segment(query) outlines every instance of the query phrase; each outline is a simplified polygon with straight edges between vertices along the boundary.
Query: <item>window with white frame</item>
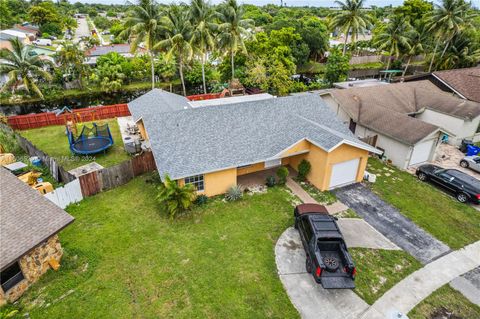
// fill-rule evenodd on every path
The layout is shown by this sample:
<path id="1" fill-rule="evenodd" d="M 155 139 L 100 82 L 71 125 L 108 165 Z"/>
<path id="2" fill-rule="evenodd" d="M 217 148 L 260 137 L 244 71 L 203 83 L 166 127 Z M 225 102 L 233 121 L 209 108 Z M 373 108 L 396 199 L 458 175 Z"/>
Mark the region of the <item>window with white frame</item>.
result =
<path id="1" fill-rule="evenodd" d="M 185 180 L 185 184 L 193 184 L 196 188 L 197 191 L 203 191 L 204 189 L 204 175 L 196 175 L 194 176 L 187 177 L 183 180 Z"/>

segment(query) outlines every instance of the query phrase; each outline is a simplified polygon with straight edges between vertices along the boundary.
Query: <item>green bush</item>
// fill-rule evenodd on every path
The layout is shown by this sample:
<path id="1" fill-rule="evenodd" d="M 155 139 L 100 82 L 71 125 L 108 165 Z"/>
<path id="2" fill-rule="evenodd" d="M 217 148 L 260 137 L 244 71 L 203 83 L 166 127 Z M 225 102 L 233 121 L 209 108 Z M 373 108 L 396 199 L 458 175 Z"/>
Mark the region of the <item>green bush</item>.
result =
<path id="1" fill-rule="evenodd" d="M 298 179 L 303 181 L 304 180 L 305 180 L 311 169 L 311 165 L 310 162 L 304 159 L 299 163 L 298 168 Z"/>
<path id="2" fill-rule="evenodd" d="M 278 178 L 278 183 L 279 185 L 283 185 L 286 183 L 287 177 L 289 173 L 288 169 L 285 167 L 283 166 L 277 169 L 276 174 Z"/>
<path id="3" fill-rule="evenodd" d="M 199 195 L 198 195 L 195 200 L 195 204 L 201 206 L 201 205 L 205 205 L 208 201 L 208 196 L 207 196 L 203 194 Z"/>
<path id="4" fill-rule="evenodd" d="M 275 186 L 276 182 L 275 177 L 271 175 L 266 178 L 266 184 L 268 187 L 272 187 Z"/>
<path id="5" fill-rule="evenodd" d="M 243 196 L 243 188 L 239 185 L 234 185 L 228 189 L 225 195 L 225 199 L 228 201 L 236 201 L 242 198 Z"/>

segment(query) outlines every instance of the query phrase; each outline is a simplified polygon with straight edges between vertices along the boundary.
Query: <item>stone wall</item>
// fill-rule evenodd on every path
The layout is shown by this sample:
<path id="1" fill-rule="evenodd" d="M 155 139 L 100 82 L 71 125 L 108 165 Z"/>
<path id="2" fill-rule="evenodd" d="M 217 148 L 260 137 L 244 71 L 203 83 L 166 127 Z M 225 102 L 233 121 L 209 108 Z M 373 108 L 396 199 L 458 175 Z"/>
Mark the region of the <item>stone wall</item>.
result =
<path id="1" fill-rule="evenodd" d="M 58 236 L 54 235 L 45 242 L 30 251 L 19 259 L 19 264 L 25 279 L 5 293 L 4 293 L 0 287 L 0 305 L 4 304 L 6 300 L 12 302 L 18 299 L 31 284 L 35 282 L 51 267 L 50 265 L 51 259 L 59 263 L 62 256 L 63 252 Z"/>

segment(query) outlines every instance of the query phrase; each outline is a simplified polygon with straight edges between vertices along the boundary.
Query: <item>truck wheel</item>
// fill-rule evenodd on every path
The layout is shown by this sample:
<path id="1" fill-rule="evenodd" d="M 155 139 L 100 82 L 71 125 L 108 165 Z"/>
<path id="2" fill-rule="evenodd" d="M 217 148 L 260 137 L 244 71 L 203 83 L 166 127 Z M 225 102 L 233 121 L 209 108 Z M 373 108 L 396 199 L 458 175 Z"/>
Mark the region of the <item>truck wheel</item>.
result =
<path id="1" fill-rule="evenodd" d="M 312 273 L 312 263 L 310 259 L 310 258 L 307 257 L 306 260 L 306 272 L 310 274 Z"/>
<path id="2" fill-rule="evenodd" d="M 469 167 L 469 163 L 467 161 L 463 160 L 461 161 L 460 162 L 460 166 L 464 168 L 468 168 Z"/>
<path id="3" fill-rule="evenodd" d="M 467 195 L 464 193 L 458 193 L 456 197 L 459 202 L 464 203 L 468 201 L 468 195 Z"/>
<path id="4" fill-rule="evenodd" d="M 328 272 L 333 272 L 337 271 L 339 267 L 339 263 L 337 259 L 334 257 L 324 257 L 323 260 L 324 263 Z"/>

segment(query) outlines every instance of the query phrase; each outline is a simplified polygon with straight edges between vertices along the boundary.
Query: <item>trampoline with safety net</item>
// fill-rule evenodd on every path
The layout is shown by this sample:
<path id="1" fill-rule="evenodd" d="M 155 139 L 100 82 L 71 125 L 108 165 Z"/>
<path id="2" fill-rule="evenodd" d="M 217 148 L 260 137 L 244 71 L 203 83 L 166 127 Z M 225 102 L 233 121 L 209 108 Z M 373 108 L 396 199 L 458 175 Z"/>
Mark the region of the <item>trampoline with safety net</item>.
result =
<path id="1" fill-rule="evenodd" d="M 83 126 L 81 133 L 76 137 L 70 130 L 68 133 L 68 138 L 70 146 L 71 151 L 76 154 L 83 155 L 89 155 L 98 153 L 106 150 L 114 144 L 113 140 L 108 124 L 100 125 L 93 123 L 93 127 Z"/>

